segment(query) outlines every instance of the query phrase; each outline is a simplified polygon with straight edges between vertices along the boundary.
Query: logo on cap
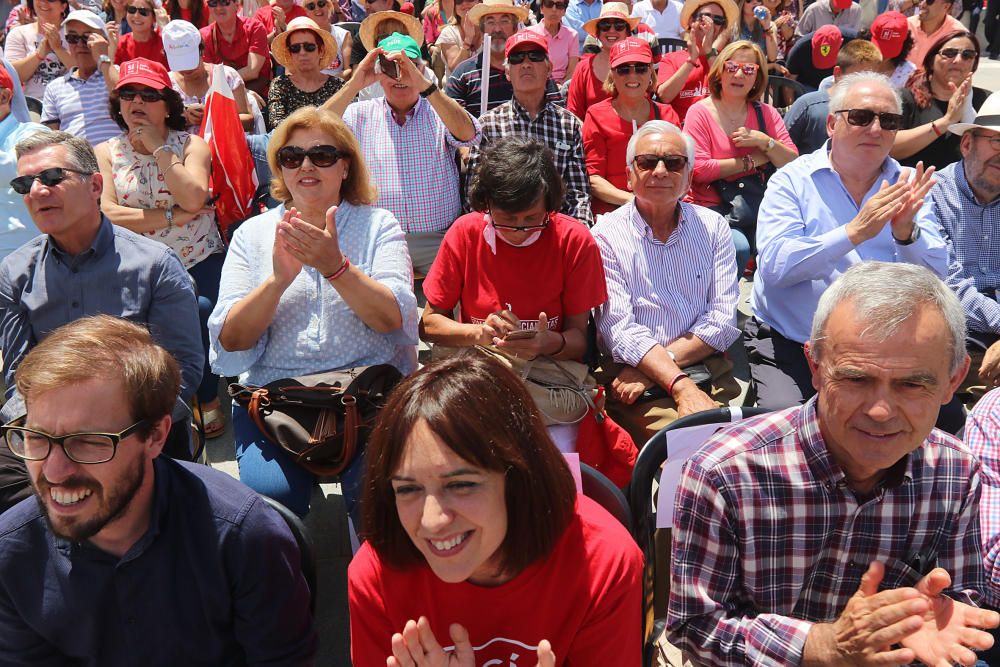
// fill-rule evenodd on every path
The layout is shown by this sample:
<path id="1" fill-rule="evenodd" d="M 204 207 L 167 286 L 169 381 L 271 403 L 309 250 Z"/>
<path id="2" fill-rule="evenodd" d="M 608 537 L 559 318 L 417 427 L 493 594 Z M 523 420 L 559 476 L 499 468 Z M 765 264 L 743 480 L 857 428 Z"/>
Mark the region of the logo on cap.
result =
<path id="1" fill-rule="evenodd" d="M 819 49 L 822 56 L 825 57 L 829 56 L 832 47 L 828 44 L 822 44 Z"/>

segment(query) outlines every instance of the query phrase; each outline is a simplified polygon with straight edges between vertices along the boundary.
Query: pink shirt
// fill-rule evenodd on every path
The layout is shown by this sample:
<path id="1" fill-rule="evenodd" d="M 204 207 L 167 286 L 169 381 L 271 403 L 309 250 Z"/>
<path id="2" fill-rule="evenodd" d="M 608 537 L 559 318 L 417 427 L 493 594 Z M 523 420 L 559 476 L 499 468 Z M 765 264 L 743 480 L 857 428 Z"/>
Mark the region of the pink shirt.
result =
<path id="1" fill-rule="evenodd" d="M 580 49 L 577 31 L 560 24 L 560 29 L 554 38 L 541 22 L 525 29 L 547 37 L 549 56 L 552 67 L 551 78 L 560 84 L 565 80 L 570 58 L 580 57 Z"/>
<path id="2" fill-rule="evenodd" d="M 906 59 L 921 68 L 927 52 L 934 43 L 944 35 L 957 30 L 967 31 L 967 29 L 962 23 L 950 15 L 946 15 L 945 19 L 939 29 L 930 34 L 924 33 L 920 26 L 919 16 L 908 17 L 907 21 L 914 44 Z"/>

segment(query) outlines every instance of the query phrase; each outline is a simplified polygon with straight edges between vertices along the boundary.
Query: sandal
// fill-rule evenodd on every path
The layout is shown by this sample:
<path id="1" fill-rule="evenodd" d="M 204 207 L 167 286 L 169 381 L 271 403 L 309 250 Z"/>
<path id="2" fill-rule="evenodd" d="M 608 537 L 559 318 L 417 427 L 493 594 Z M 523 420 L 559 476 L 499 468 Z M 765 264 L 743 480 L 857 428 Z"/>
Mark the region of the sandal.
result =
<path id="1" fill-rule="evenodd" d="M 203 413 L 202 416 L 202 424 L 206 439 L 216 438 L 225 432 L 226 426 L 225 416 L 220 406 Z"/>

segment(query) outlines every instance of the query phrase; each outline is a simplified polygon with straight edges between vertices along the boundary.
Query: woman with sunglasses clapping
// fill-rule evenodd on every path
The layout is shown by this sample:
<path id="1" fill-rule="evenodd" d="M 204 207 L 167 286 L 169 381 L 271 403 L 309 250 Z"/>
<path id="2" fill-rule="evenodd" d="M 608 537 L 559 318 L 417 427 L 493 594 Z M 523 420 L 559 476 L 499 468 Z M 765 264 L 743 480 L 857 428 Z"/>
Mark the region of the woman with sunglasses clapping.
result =
<path id="1" fill-rule="evenodd" d="M 198 392 L 206 434 L 210 437 L 220 434 L 226 425 L 218 400 L 218 378 L 212 375 L 207 364 L 207 320 L 217 296 L 224 249 L 212 209 L 205 206 L 209 192 L 210 152 L 204 140 L 185 131 L 184 105 L 163 65 L 140 57 L 123 64 L 117 85 L 110 95 L 110 113 L 124 133 L 97 146 L 95 150 L 103 179 L 102 211 L 113 223 L 161 242 L 174 251 L 197 285 L 206 359 L 206 367 Z"/>
<path id="2" fill-rule="evenodd" d="M 297 17 L 288 23 L 286 31 L 282 32 L 272 43 L 272 54 L 277 62 L 286 68 L 286 73 L 273 79 L 268 96 L 268 130 L 273 129 L 295 110 L 305 106 L 319 106 L 344 86 L 344 81 L 338 77 L 327 75 L 323 70 L 337 50 L 336 43 L 331 33 L 322 29 L 309 17 Z"/>
<path id="3" fill-rule="evenodd" d="M 147 59 L 168 67 L 167 60 L 157 22 L 156 8 L 151 0 L 129 0 L 126 10 L 131 32 L 121 35 L 118 39 L 114 54 L 114 63 L 119 66 L 124 62 L 138 58 Z"/>
<path id="4" fill-rule="evenodd" d="M 756 203 L 750 203 L 753 210 L 752 219 L 734 219 L 731 202 L 721 200 L 717 180 L 735 181 L 750 176 L 766 180 L 768 175 L 797 157 L 797 151 L 777 110 L 770 105 L 760 101 L 767 86 L 766 60 L 761 50 L 752 42 L 743 40 L 732 43 L 723 49 L 709 71 L 707 82 L 710 94 L 688 110 L 683 130 L 695 140 L 696 148 L 690 197 L 693 203 L 714 209 L 729 217 L 737 253 L 737 267 L 741 274 L 749 258 L 756 227 Z"/>
<path id="5" fill-rule="evenodd" d="M 626 166 L 626 147 L 631 136 L 648 120 L 666 120 L 676 125 L 680 124 L 677 114 L 670 106 L 654 102 L 650 95 L 655 91 L 656 79 L 651 48 L 643 39 L 631 37 L 617 43 L 611 50 L 609 75 L 605 82 L 605 90 L 610 92 L 611 98 L 589 107 L 583 126 L 583 139 L 592 197 L 592 206 L 595 215 L 609 212 L 631 200 L 633 196 L 628 190 Z"/>
<path id="6" fill-rule="evenodd" d="M 267 158 L 273 175 L 270 192 L 283 204 L 243 223 L 235 232 L 223 269 L 218 303 L 209 322 L 213 370 L 227 376 L 240 375 L 243 384 L 264 385 L 278 379 L 352 367 L 389 363 L 406 375 L 416 369 L 417 307 L 412 285 L 412 270 L 403 231 L 392 213 L 371 206 L 376 197 L 359 144 L 347 125 L 333 112 L 307 107 L 295 111 L 272 132 Z M 314 476 L 263 435 L 243 407 L 233 406 L 233 428 L 241 481 L 260 493 L 274 498 L 300 515 L 308 513 Z M 348 511 L 355 512 L 365 457 L 359 455 L 340 476 Z"/>
<path id="7" fill-rule="evenodd" d="M 988 96 L 989 91 L 971 85 L 972 75 L 979 65 L 980 47 L 977 38 L 967 31 L 953 31 L 932 44 L 924 57 L 922 68 L 913 73 L 902 92 L 903 128 L 897 134 L 890 155 L 900 161 L 901 165 L 914 167 L 920 161 L 925 167 L 934 166 L 939 170 L 961 159 L 959 136 L 951 134 L 948 129 L 952 124 L 971 121 Z"/>

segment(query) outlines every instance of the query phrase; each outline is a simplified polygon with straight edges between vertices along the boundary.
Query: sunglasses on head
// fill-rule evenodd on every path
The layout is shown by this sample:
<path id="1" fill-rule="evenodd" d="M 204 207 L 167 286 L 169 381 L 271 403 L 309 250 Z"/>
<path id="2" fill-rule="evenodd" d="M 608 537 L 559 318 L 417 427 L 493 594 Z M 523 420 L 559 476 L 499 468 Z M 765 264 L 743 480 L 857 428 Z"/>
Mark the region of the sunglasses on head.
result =
<path id="1" fill-rule="evenodd" d="M 532 62 L 537 63 L 545 62 L 547 59 L 547 55 L 544 51 L 538 50 L 531 50 L 529 51 L 522 51 L 509 54 L 507 60 L 509 64 L 516 65 L 523 63 L 526 58 Z"/>
<path id="2" fill-rule="evenodd" d="M 150 16 L 153 13 L 151 9 L 147 8 L 143 8 L 134 6 L 129 6 L 126 10 L 128 14 L 133 15 L 137 13 L 141 16 L 146 17 Z"/>
<path id="3" fill-rule="evenodd" d="M 901 128 L 903 120 L 903 114 L 887 112 L 877 112 L 866 109 L 845 109 L 834 112 L 836 113 L 847 113 L 847 122 L 851 125 L 859 127 L 867 127 L 871 125 L 877 116 L 881 129 L 887 131 L 895 131 Z"/>
<path id="4" fill-rule="evenodd" d="M 46 187 L 54 187 L 68 178 L 70 173 L 74 173 L 84 175 L 90 175 L 85 172 L 79 171 L 74 169 L 61 167 L 52 167 L 32 175 L 23 175 L 15 178 L 10 181 L 10 187 L 17 193 L 21 195 L 26 195 L 30 192 L 33 182 L 37 179 Z"/>
<path id="5" fill-rule="evenodd" d="M 633 162 L 641 171 L 650 171 L 656 169 L 661 160 L 667 170 L 673 172 L 680 172 L 686 167 L 688 160 L 686 156 L 682 155 L 663 155 L 643 154 L 634 156 Z"/>
<path id="6" fill-rule="evenodd" d="M 225 7 L 233 4 L 237 0 L 207 0 L 208 7 L 213 8 L 221 6 L 221 7 Z"/>
<path id="7" fill-rule="evenodd" d="M 625 64 L 614 67 L 614 71 L 620 76 L 626 76 L 633 72 L 639 75 L 643 75 L 649 72 L 650 65 L 646 63 L 633 63 L 629 64 Z"/>
<path id="8" fill-rule="evenodd" d="M 725 72 L 732 74 L 742 71 L 743 74 L 747 76 L 752 76 L 756 74 L 759 68 L 759 65 L 755 63 L 740 63 L 733 61 L 726 61 L 723 66 Z"/>
<path id="9" fill-rule="evenodd" d="M 340 152 L 334 145 L 320 145 L 305 149 L 295 146 L 285 146 L 278 151 L 276 156 L 279 165 L 287 169 L 297 169 L 303 164 L 304 159 L 308 157 L 313 166 L 320 168 L 330 167 L 336 164 L 339 159 L 348 157 L 345 153 Z"/>
<path id="10" fill-rule="evenodd" d="M 978 55 L 977 52 L 973 49 L 944 48 L 939 51 L 938 55 L 946 59 L 952 60 L 959 56 L 964 60 L 970 61 L 975 59 Z"/>
<path id="11" fill-rule="evenodd" d="M 290 53 L 297 54 L 304 49 L 306 52 L 310 53 L 314 52 L 318 49 L 318 45 L 313 42 L 299 42 L 301 43 L 288 44 L 288 49 Z"/>
<path id="12" fill-rule="evenodd" d="M 561 10 L 566 10 L 568 7 L 568 2 L 556 2 L 545 0 L 542 1 L 542 6 L 548 8 L 555 8 Z"/>
<path id="13" fill-rule="evenodd" d="M 325 8 L 328 4 L 327 0 L 317 0 L 317 2 L 308 3 L 303 6 L 308 11 L 314 11 L 317 7 L 321 9 Z"/>
<path id="14" fill-rule="evenodd" d="M 133 101 L 137 96 L 141 98 L 143 102 L 152 103 L 160 101 L 165 99 L 163 94 L 159 91 L 151 88 L 138 88 L 140 89 L 128 88 L 124 88 L 119 91 L 119 96 L 121 100 L 129 102 Z"/>
<path id="15" fill-rule="evenodd" d="M 629 30 L 629 25 L 626 21 L 620 20 L 602 20 L 597 23 L 597 30 L 605 32 L 614 29 L 615 31 L 624 32 Z"/>
<path id="16" fill-rule="evenodd" d="M 692 20 L 697 21 L 701 20 L 703 18 L 707 18 L 717 26 L 726 26 L 726 20 L 725 16 L 716 15 L 708 12 L 700 12 L 702 13 L 697 13 L 692 16 Z"/>
<path id="17" fill-rule="evenodd" d="M 86 44 L 88 41 L 89 34 L 83 34 L 65 33 L 65 39 L 66 43 L 70 45 L 79 44 Z"/>

